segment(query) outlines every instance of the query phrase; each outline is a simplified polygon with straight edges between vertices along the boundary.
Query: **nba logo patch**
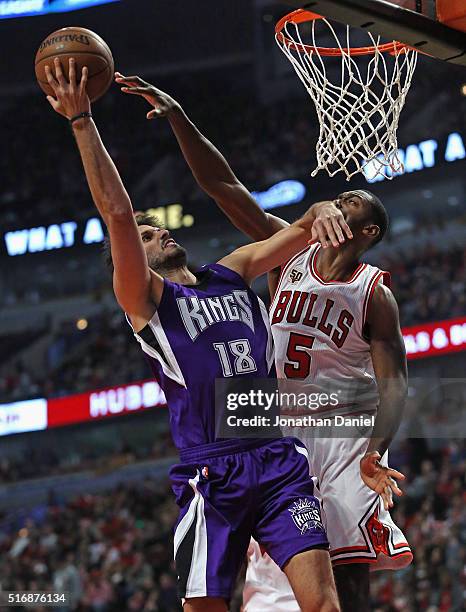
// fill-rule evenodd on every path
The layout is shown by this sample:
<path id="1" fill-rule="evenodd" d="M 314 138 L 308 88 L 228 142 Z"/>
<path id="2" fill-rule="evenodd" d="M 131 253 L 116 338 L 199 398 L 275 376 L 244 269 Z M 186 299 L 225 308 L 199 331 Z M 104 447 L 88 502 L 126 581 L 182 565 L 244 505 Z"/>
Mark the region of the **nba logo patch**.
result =
<path id="1" fill-rule="evenodd" d="M 206 466 L 204 466 L 201 471 L 201 474 L 204 479 L 208 479 L 209 474 L 208 467 Z"/>
<path id="2" fill-rule="evenodd" d="M 303 272 L 300 271 L 293 268 L 289 276 L 291 283 L 295 283 L 300 281 L 303 276 Z"/>
<path id="3" fill-rule="evenodd" d="M 321 518 L 319 505 L 317 500 L 305 499 L 300 499 L 294 502 L 292 506 L 288 510 L 291 514 L 291 516 L 295 525 L 300 531 L 302 536 L 309 530 L 319 530 L 323 531 L 324 529 Z"/>

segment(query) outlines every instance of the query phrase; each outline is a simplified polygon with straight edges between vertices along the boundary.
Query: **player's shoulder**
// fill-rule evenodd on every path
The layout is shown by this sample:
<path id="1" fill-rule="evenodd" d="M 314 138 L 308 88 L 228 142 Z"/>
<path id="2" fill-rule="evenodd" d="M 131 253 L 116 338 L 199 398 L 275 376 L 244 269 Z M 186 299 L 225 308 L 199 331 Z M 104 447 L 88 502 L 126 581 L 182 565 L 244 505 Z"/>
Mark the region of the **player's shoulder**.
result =
<path id="1" fill-rule="evenodd" d="M 396 299 L 390 287 L 380 282 L 378 282 L 374 289 L 368 312 L 368 319 L 372 319 L 375 317 L 379 318 L 388 317 L 394 314 L 398 315 L 398 307 Z"/>
<path id="2" fill-rule="evenodd" d="M 381 302 L 388 302 L 392 300 L 396 302 L 394 295 L 389 285 L 383 282 L 379 282 L 375 285 L 373 296 L 373 300 Z"/>
<path id="3" fill-rule="evenodd" d="M 213 280 L 238 286 L 242 288 L 249 287 L 241 274 L 230 267 L 230 261 L 227 256 L 223 258 L 216 263 L 207 264 L 201 268 L 201 272 L 209 271 L 211 280 Z"/>

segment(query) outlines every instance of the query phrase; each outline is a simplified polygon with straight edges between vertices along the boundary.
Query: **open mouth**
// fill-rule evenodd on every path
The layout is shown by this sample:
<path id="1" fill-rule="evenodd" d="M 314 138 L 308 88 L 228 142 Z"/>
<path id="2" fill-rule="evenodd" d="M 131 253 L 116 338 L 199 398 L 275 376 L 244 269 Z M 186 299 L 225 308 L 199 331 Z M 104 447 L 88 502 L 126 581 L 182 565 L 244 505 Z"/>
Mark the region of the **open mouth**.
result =
<path id="1" fill-rule="evenodd" d="M 171 246 L 176 246 L 176 243 L 173 238 L 168 238 L 167 241 L 166 239 L 162 245 L 162 248 L 165 249 Z"/>

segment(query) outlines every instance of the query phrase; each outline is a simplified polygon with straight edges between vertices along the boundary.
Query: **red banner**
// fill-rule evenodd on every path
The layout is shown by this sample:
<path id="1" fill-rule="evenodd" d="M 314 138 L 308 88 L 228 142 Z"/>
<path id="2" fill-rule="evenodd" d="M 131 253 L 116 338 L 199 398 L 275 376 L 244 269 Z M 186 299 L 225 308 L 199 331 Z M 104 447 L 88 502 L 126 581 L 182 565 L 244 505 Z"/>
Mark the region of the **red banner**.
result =
<path id="1" fill-rule="evenodd" d="M 462 317 L 456 319 L 419 325 L 402 329 L 408 359 L 416 359 L 436 355 L 444 354 L 466 350 L 466 317 Z"/>
<path id="2" fill-rule="evenodd" d="M 82 394 L 50 399 L 48 401 L 48 428 L 55 427 L 77 423 L 104 419 L 110 417 L 129 414 L 157 406 L 166 406 L 166 401 L 160 386 L 154 380 L 147 380 Z"/>
<path id="3" fill-rule="evenodd" d="M 155 407 L 166 407 L 166 399 L 158 383 L 153 380 L 146 380 L 133 383 L 60 398 L 29 400 L 0 405 L 0 436 L 30 431 L 35 431 L 79 423 L 97 421 L 108 418 L 135 413 Z M 402 329 L 408 359 L 416 359 L 466 350 L 466 317 L 404 328 Z"/>

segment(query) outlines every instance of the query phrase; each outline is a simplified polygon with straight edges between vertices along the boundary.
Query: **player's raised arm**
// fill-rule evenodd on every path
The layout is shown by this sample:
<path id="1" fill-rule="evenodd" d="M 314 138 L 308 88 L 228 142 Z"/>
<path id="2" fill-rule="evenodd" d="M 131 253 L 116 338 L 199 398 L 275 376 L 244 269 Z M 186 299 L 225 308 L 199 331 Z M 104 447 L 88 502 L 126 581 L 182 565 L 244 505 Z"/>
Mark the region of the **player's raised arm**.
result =
<path id="1" fill-rule="evenodd" d="M 378 387 L 380 400 L 374 427 L 366 454 L 361 461 L 361 475 L 365 483 L 381 495 L 386 509 L 393 506 L 392 494 L 402 495 L 395 479 L 405 479 L 402 473 L 381 465 L 379 461 L 391 443 L 400 425 L 405 405 L 407 392 L 407 371 L 405 347 L 400 328 L 397 302 L 389 288 L 379 283 L 376 288 L 370 305 L 367 319 L 370 329 L 370 350 Z"/>
<path id="2" fill-rule="evenodd" d="M 115 81 L 122 86 L 122 92 L 144 97 L 154 108 L 147 113 L 147 118 L 167 117 L 184 156 L 199 186 L 213 198 L 235 227 L 254 240 L 264 240 L 289 225 L 286 221 L 263 211 L 247 189 L 238 179 L 224 157 L 212 143 L 206 138 L 190 120 L 178 102 L 166 93 L 136 76 L 125 77 L 117 72 Z M 322 245 L 327 247 L 327 240 L 336 247 L 347 238 L 353 237 L 341 213 L 331 202 L 313 204 L 310 213 L 316 223 L 317 236 Z"/>
<path id="3" fill-rule="evenodd" d="M 53 67 L 55 75 L 49 66 L 45 68 L 48 82 L 56 95 L 46 97 L 55 111 L 65 117 L 70 121 L 79 150 L 93 200 L 109 231 L 114 272 L 114 288 L 117 299 L 124 310 L 131 316 L 149 320 L 154 312 L 154 302 L 163 289 L 163 279 L 150 271 L 130 200 L 115 166 L 104 146 L 90 112 L 90 102 L 86 92 L 87 68 L 83 68 L 82 77 L 78 86 L 76 76 L 76 65 L 73 59 L 69 59 L 69 81 L 65 78 L 59 59 L 55 58 Z"/>
<path id="4" fill-rule="evenodd" d="M 281 230 L 266 240 L 246 245 L 241 247 L 222 259 L 219 263 L 235 271 L 242 276 L 247 283 L 251 283 L 257 277 L 277 267 L 310 244 L 318 240 L 314 225 L 314 218 L 310 210 L 304 216 L 286 228 Z"/>
<path id="5" fill-rule="evenodd" d="M 264 212 L 249 192 L 237 178 L 224 157 L 212 143 L 202 135 L 195 125 L 191 122 L 178 102 L 170 96 L 137 76 L 125 77 L 117 72 L 115 81 L 121 86 L 124 93 L 135 94 L 144 97 L 154 108 L 147 113 L 147 118 L 167 117 L 184 156 L 199 186 L 216 201 L 218 205 L 236 227 L 254 240 L 263 240 L 289 224 L 285 221 Z"/>

